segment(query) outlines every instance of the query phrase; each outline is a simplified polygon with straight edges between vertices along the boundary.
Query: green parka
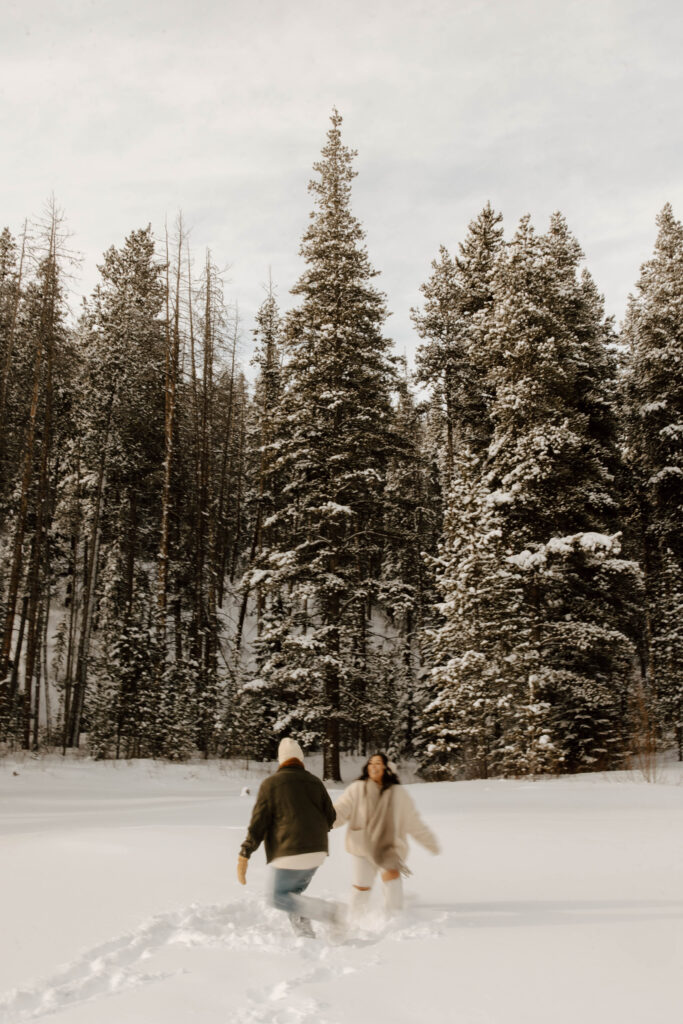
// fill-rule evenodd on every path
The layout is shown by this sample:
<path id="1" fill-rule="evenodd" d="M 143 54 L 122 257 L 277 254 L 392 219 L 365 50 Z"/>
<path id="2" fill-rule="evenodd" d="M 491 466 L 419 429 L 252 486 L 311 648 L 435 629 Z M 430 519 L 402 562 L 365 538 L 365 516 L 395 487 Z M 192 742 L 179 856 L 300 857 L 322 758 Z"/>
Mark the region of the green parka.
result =
<path id="1" fill-rule="evenodd" d="M 266 778 L 261 784 L 253 810 L 246 838 L 240 850 L 241 856 L 248 858 L 264 841 L 267 862 L 280 857 L 328 851 L 328 833 L 335 821 L 336 813 L 328 793 L 320 779 L 307 771 L 299 764 L 281 765 L 276 773 Z"/>

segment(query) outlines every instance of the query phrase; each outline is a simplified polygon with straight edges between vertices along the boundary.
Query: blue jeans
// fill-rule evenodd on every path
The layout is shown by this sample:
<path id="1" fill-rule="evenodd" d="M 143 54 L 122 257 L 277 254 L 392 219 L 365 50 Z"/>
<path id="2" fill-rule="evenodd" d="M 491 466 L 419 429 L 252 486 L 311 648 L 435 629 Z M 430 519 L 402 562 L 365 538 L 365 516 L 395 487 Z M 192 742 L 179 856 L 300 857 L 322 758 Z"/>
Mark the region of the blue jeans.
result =
<path id="1" fill-rule="evenodd" d="M 336 908 L 334 904 L 321 899 L 300 895 L 305 891 L 318 868 L 304 869 L 292 869 L 274 868 L 269 900 L 272 906 L 293 915 L 316 920 L 330 922 L 335 919 Z"/>

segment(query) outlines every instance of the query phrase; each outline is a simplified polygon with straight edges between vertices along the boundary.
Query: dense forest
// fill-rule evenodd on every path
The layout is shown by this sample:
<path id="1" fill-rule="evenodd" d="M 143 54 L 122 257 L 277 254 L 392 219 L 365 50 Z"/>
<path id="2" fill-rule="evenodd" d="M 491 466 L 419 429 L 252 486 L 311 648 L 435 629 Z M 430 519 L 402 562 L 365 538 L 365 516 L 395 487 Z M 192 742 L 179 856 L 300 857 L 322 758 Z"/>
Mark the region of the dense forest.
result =
<path id="1" fill-rule="evenodd" d="M 299 248 L 304 268 L 285 314 L 271 286 L 255 319 L 252 368 L 239 366 L 240 325 L 213 256 L 192 254 L 182 222 L 160 239 L 144 226 L 104 253 L 95 289 L 75 317 L 66 306 L 69 265 L 60 214 L 53 205 L 44 223 L 0 233 L 0 751 L 82 748 L 99 758 L 271 758 L 284 733 L 323 753 L 325 778 L 340 778 L 340 753 L 386 749 L 399 758 L 416 758 L 426 778 L 467 778 L 619 768 L 671 746 L 683 757 L 683 231 L 668 204 L 659 214 L 655 251 L 643 266 L 620 330 L 607 315 L 576 238 L 559 212 L 539 234 L 526 217 L 506 238 L 501 215 L 489 205 L 475 215 L 456 252 L 440 246 L 411 315 L 420 342 L 413 371 L 394 352 L 386 331 L 388 309 L 352 208 L 353 151 L 344 146 L 336 110 L 310 188 L 313 209 Z"/>

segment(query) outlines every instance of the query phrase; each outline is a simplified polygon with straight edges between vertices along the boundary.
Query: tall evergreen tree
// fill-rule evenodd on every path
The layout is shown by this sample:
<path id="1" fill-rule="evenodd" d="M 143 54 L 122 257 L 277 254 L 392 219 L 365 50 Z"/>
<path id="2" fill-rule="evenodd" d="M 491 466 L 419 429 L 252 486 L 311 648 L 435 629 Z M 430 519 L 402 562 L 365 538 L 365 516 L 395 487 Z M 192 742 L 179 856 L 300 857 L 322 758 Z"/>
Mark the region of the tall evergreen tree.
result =
<path id="1" fill-rule="evenodd" d="M 245 501 L 251 534 L 247 565 L 241 584 L 242 590 L 236 637 L 236 649 L 240 652 L 249 600 L 253 600 L 258 630 L 263 613 L 264 597 L 260 583 L 263 566 L 271 543 L 276 542 L 273 533 L 272 516 L 283 505 L 281 472 L 277 466 L 277 437 L 282 428 L 280 420 L 283 385 L 282 348 L 282 322 L 272 285 L 257 313 L 252 364 L 258 369 L 249 410 L 247 471 L 251 487 Z"/>
<path id="2" fill-rule="evenodd" d="M 308 185 L 314 199 L 314 210 L 300 250 L 307 267 L 292 292 L 302 300 L 286 321 L 286 340 L 288 359 L 282 436 L 279 442 L 278 464 L 286 478 L 287 505 L 272 517 L 275 530 L 289 545 L 270 550 L 268 585 L 271 589 L 271 614 L 259 640 L 268 653 L 260 669 L 263 683 L 278 690 L 283 710 L 275 728 L 282 731 L 296 721 L 307 742 L 323 744 L 325 778 L 340 779 L 339 758 L 344 729 L 360 717 L 364 701 L 371 698 L 372 682 L 366 676 L 368 615 L 380 571 L 383 522 L 383 492 L 391 446 L 391 389 L 395 380 L 388 340 L 381 335 L 386 313 L 384 296 L 371 285 L 375 275 L 366 252 L 362 227 L 350 210 L 354 152 L 341 144 L 341 116 L 334 110 L 321 160 L 313 166 L 319 176 Z"/>
<path id="3" fill-rule="evenodd" d="M 161 316 L 164 294 L 161 268 L 156 256 L 150 227 L 130 233 L 121 249 L 109 248 L 99 269 L 102 278 L 84 312 L 80 327 L 84 358 L 78 415 L 80 438 L 72 454 L 82 481 L 80 541 L 83 584 L 80 593 L 77 652 L 71 677 L 65 679 L 65 736 L 67 745 L 77 745 L 80 730 L 88 721 L 88 688 L 94 626 L 99 621 L 101 641 L 98 657 L 112 649 L 110 665 L 114 691 L 108 702 L 115 720 L 111 733 L 129 756 L 141 752 L 155 730 L 155 717 L 148 707 L 147 676 L 132 669 L 150 658 L 150 585 L 148 570 L 156 555 L 158 536 L 158 499 L 163 451 L 163 327 Z M 117 663 L 122 668 L 118 676 L 112 671 Z M 74 596 L 79 592 L 74 580 Z"/>
<path id="4" fill-rule="evenodd" d="M 490 275 L 490 301 L 478 311 L 473 343 L 463 352 L 476 366 L 471 373 L 465 364 L 460 380 L 474 381 L 476 402 L 484 395 L 482 436 L 489 442 L 458 462 L 452 490 L 446 496 L 446 531 L 436 564 L 443 622 L 430 636 L 436 663 L 431 680 L 432 702 L 426 711 L 422 734 L 424 768 L 434 773 L 517 773 L 618 764 L 629 748 L 625 722 L 634 649 L 631 636 L 638 585 L 637 568 L 620 557 L 615 476 L 618 463 L 614 411 L 615 361 L 610 349 L 613 333 L 591 279 L 578 271 L 582 254 L 560 214 L 553 217 L 547 235 L 537 236 L 526 217 L 512 241 L 498 253 Z"/>
<path id="5" fill-rule="evenodd" d="M 493 275 L 496 259 L 502 244 L 502 217 L 487 204 L 477 218 L 470 223 L 467 236 L 459 248 L 459 257 L 452 257 L 444 245 L 440 247 L 439 258 L 432 262 L 432 275 L 421 288 L 425 298 L 424 308 L 411 310 L 416 330 L 424 342 L 417 350 L 417 379 L 432 387 L 435 397 L 444 405 L 445 451 L 443 469 L 445 489 L 448 489 L 459 450 L 465 448 L 478 452 L 485 449 L 490 439 L 490 400 L 486 380 L 488 365 L 482 328 L 492 304 Z"/>
<path id="6" fill-rule="evenodd" d="M 591 280 L 577 273 L 582 253 L 560 214 L 553 216 L 547 235 L 537 237 L 526 217 L 498 262 L 494 282 L 494 301 L 488 334 L 492 365 L 489 377 L 494 396 L 491 411 L 494 428 L 486 474 L 502 511 L 504 539 L 520 556 L 526 576 L 525 605 L 532 622 L 531 639 L 533 654 L 528 669 L 537 697 L 551 707 L 551 742 L 566 769 L 617 764 L 628 748 L 622 726 L 633 648 L 629 635 L 637 585 L 632 564 L 617 558 L 614 424 L 615 362 L 608 349 L 613 334 Z"/>
<path id="7" fill-rule="evenodd" d="M 646 588 L 645 621 L 645 663 L 646 687 L 654 703 L 654 712 L 664 730 L 674 730 L 680 756 L 683 760 L 683 649 L 680 626 L 683 609 L 683 538 L 683 224 L 675 218 L 668 203 L 657 217 L 658 233 L 652 258 L 643 265 L 635 296 L 630 297 L 623 335 L 628 347 L 625 388 L 627 429 L 626 456 L 634 496 L 633 523 L 635 547 L 644 569 Z"/>
<path id="8" fill-rule="evenodd" d="M 384 713 L 390 724 L 391 750 L 398 756 L 413 756 L 422 696 L 421 681 L 425 670 L 424 629 L 432 620 L 432 607 L 436 599 L 432 563 L 424 555 L 435 556 L 442 523 L 441 495 L 428 441 L 429 405 L 417 405 L 409 387 L 406 370 L 398 385 L 394 415 L 395 453 L 388 466 L 385 494 L 385 539 L 380 586 L 378 593 L 378 609 L 387 619 L 380 624 L 385 646 L 393 655 L 387 659 L 386 672 L 391 674 L 394 684 L 386 690 L 391 710 Z"/>

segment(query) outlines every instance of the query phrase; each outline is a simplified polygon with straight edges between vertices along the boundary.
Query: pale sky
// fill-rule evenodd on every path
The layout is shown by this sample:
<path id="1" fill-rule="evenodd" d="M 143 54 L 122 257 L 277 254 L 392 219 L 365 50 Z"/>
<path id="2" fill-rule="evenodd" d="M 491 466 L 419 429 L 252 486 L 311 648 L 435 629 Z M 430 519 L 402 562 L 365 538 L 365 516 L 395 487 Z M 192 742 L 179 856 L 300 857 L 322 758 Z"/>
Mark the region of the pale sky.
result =
<path id="1" fill-rule="evenodd" d="M 18 234 L 25 216 L 37 215 L 53 191 L 84 260 L 72 305 L 95 284 L 102 251 L 150 221 L 158 235 L 181 209 L 198 258 L 209 245 L 218 264 L 229 264 L 227 296 L 238 301 L 244 322 L 244 359 L 248 360 L 249 328 L 270 268 L 283 309 L 292 303 L 289 290 L 302 270 L 297 248 L 312 205 L 306 188 L 336 104 L 344 119 L 344 142 L 359 151 L 353 208 L 366 229 L 368 251 L 393 314 L 386 327 L 399 352 L 413 353 L 416 342 L 409 315 L 441 242 L 453 250 L 487 199 L 503 214 L 508 238 L 527 211 L 540 232 L 555 209 L 564 212 L 611 312 L 620 318 L 642 262 L 652 253 L 656 215 L 667 200 L 682 219 L 683 14 L 679 0 L 330 0 L 251 1 L 217 0 L 0 0 L 0 223 Z"/>

